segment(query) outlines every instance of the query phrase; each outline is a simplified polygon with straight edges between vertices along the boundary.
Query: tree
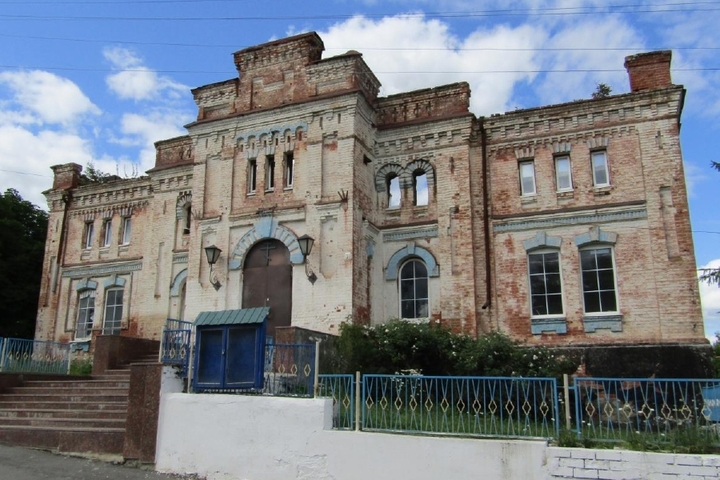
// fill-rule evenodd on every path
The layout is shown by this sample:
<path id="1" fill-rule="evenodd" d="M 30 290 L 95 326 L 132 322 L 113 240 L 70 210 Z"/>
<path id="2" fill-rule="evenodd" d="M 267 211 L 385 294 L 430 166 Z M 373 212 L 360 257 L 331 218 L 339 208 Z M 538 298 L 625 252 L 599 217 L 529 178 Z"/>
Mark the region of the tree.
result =
<path id="1" fill-rule="evenodd" d="M 48 221 L 48 214 L 28 201 L 24 200 L 16 190 L 8 189 L 0 198 L 0 337 L 33 338 L 35 326 Z"/>
<path id="2" fill-rule="evenodd" d="M 714 284 L 720 286 L 720 268 L 709 268 L 705 269 L 701 269 L 700 280 L 708 283 L 709 284 Z M 720 172 L 720 162 L 716 162 L 712 161 L 711 166 L 715 169 Z"/>
<path id="3" fill-rule="evenodd" d="M 592 93 L 592 99 L 598 99 L 605 98 L 611 95 L 612 89 L 608 84 L 602 83 L 598 83 L 596 86 L 596 91 Z"/>

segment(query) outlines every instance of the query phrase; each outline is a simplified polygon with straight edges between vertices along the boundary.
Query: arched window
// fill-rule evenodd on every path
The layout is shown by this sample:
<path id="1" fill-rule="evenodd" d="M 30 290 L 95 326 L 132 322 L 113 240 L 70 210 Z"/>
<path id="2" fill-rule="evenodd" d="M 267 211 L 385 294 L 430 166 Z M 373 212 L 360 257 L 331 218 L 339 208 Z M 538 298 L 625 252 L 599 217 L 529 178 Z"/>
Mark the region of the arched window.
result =
<path id="1" fill-rule="evenodd" d="M 426 266 L 420 259 L 412 259 L 403 264 L 400 270 L 399 281 L 400 313 L 400 318 L 409 319 L 414 319 L 427 318 L 429 315 L 428 271 Z"/>
<path id="2" fill-rule="evenodd" d="M 386 178 L 386 189 L 388 197 L 388 203 L 387 208 L 395 208 L 400 207 L 401 203 L 400 178 L 394 173 L 390 173 Z"/>
<path id="3" fill-rule="evenodd" d="M 426 173 L 423 169 L 418 169 L 413 172 L 413 205 L 418 206 L 424 206 L 428 205 L 428 183 Z"/>
<path id="4" fill-rule="evenodd" d="M 105 312 L 103 324 L 103 335 L 119 335 L 121 328 L 123 309 L 123 296 L 124 292 L 123 288 L 112 288 L 105 291 Z"/>

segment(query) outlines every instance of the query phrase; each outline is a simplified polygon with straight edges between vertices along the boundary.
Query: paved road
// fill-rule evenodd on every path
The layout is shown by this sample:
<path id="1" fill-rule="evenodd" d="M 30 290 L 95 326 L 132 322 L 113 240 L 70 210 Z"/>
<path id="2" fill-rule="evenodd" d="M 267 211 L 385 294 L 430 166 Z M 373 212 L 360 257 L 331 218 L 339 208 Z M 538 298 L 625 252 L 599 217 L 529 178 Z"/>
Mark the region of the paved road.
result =
<path id="1" fill-rule="evenodd" d="M 119 480 L 133 480 L 190 479 L 197 480 L 196 476 L 181 476 L 165 475 L 142 469 L 124 465 L 113 464 L 99 460 L 73 457 L 30 449 L 0 445 L 0 480 L 98 480 L 102 479 Z"/>

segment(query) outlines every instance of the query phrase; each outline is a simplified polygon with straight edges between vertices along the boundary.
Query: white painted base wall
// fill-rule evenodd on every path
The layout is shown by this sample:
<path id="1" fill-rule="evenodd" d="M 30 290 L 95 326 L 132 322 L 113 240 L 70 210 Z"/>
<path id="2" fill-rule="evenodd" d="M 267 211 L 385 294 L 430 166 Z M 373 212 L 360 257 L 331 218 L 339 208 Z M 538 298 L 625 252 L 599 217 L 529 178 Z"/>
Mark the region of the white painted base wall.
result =
<path id="1" fill-rule="evenodd" d="M 159 471 L 171 473 L 196 473 L 210 480 L 360 480 L 445 479 L 539 480 L 546 478 L 544 463 L 545 441 L 508 441 L 332 431 L 332 402 L 327 399 L 304 399 L 226 395 L 178 394 L 163 394 L 159 420 L 156 467 Z"/>
<path id="2" fill-rule="evenodd" d="M 212 480 L 478 480 L 621 479 L 628 480 L 704 480 L 720 478 L 720 456 L 647 453 L 613 450 L 572 449 L 547 446 L 545 441 L 519 440 L 495 440 L 405 435 L 331 430 L 332 406 L 330 399 L 303 399 L 234 395 L 163 393 L 161 401 L 156 460 L 156 470 L 171 473 L 195 473 Z"/>

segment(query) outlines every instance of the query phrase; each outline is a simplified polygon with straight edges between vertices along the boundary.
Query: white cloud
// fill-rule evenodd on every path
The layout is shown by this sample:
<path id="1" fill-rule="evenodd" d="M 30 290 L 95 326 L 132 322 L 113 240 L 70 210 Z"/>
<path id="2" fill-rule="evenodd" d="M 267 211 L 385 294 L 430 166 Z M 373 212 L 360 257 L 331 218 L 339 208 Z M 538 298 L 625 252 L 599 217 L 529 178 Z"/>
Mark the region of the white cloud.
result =
<path id="1" fill-rule="evenodd" d="M 471 110 L 480 115 L 506 110 L 517 82 L 530 81 L 535 74 L 525 72 L 537 68 L 537 64 L 534 60 L 532 48 L 544 42 L 546 34 L 541 29 L 527 25 L 516 27 L 502 25 L 487 29 L 479 28 L 462 40 L 451 32 L 448 23 L 419 16 L 400 15 L 376 20 L 358 16 L 333 26 L 326 32 L 320 32 L 329 56 L 341 54 L 350 49 L 358 50 L 383 84 L 381 94 L 386 95 L 436 86 L 459 81 L 467 81 L 472 88 Z M 515 72 L 498 74 L 481 72 L 498 70 Z M 510 55 L 503 48 L 519 49 Z"/>
<path id="2" fill-rule="evenodd" d="M 33 70 L 35 71 L 8 71 L 0 73 L 0 84 L 4 84 L 10 89 L 12 97 L 3 102 L 3 111 L 0 115 L 0 124 L 14 123 L 19 124 L 70 124 L 79 120 L 86 115 L 97 115 L 101 113 L 99 108 L 92 103 L 76 84 L 69 80 L 48 72 Z"/>
<path id="3" fill-rule="evenodd" d="M 154 100 L 159 99 L 161 95 L 166 95 L 165 100 L 178 98 L 182 95 L 187 94 L 189 87 L 175 82 L 168 77 L 159 75 L 154 71 L 143 65 L 142 59 L 129 50 L 121 47 L 110 47 L 103 51 L 104 57 L 110 62 L 113 69 L 119 71 L 108 76 L 106 82 L 111 91 L 123 99 L 142 100 Z"/>
<path id="4" fill-rule="evenodd" d="M 24 199 L 44 208 L 46 204 L 45 199 L 41 192 L 52 187 L 52 172 L 49 166 L 72 162 L 84 165 L 93 160 L 92 145 L 84 139 L 74 134 L 50 131 L 45 130 L 36 133 L 19 126 L 0 126 L 0 182 L 0 192 L 10 188 L 18 190 Z"/>
<path id="5" fill-rule="evenodd" d="M 707 338 L 714 339 L 716 332 L 720 332 L 720 288 L 717 284 L 711 285 L 700 281 L 699 288 L 702 304 L 705 327 L 705 333 Z M 700 268 L 720 268 L 720 259 L 715 259 Z"/>
<path id="6" fill-rule="evenodd" d="M 191 113 L 170 109 L 155 109 L 144 114 L 132 113 L 127 113 L 122 116 L 120 130 L 124 136 L 111 140 L 115 143 L 127 146 L 140 148 L 138 159 L 141 171 L 147 170 L 153 167 L 155 162 L 155 142 L 188 134 L 182 125 L 193 120 Z"/>

